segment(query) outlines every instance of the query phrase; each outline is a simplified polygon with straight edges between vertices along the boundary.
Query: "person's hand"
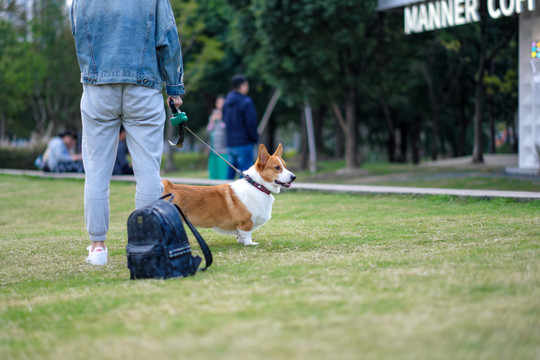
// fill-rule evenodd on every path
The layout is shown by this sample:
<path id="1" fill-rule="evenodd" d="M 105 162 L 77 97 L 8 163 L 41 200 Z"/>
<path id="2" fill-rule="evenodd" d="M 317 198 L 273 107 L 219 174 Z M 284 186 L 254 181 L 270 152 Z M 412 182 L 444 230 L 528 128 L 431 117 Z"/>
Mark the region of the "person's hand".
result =
<path id="1" fill-rule="evenodd" d="M 175 97 L 169 96 L 169 99 L 172 99 L 177 109 L 181 106 L 183 102 L 180 96 Z"/>
<path id="2" fill-rule="evenodd" d="M 75 161 L 82 160 L 82 154 L 76 154 L 72 155 L 72 160 Z"/>

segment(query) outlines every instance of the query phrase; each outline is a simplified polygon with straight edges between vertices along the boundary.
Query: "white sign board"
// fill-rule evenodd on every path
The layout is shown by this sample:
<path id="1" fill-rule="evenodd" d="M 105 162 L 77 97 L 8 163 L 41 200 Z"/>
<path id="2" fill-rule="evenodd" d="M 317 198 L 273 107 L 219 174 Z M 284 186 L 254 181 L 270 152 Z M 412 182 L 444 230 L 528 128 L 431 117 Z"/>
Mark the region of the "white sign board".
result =
<path id="1" fill-rule="evenodd" d="M 429 2 L 423 2 L 405 7 L 404 16 L 404 30 L 406 34 L 418 33 L 471 23 L 480 21 L 480 0 L 440 0 Z M 529 11 L 534 11 L 536 7 L 535 0 L 487 0 L 487 10 L 488 14 L 491 18 L 496 19 L 522 13 L 526 9 Z"/>

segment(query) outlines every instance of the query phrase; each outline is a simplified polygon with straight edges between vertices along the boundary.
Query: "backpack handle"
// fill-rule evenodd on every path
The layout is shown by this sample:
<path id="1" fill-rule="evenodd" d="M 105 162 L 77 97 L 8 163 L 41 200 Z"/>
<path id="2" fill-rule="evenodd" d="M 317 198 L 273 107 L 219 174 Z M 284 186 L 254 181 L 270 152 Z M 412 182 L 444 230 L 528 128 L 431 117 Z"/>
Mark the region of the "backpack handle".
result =
<path id="1" fill-rule="evenodd" d="M 169 202 L 172 203 L 172 202 L 174 198 L 174 194 L 173 193 L 170 193 L 163 195 L 158 199 L 161 200 L 162 200 L 170 196 Z"/>

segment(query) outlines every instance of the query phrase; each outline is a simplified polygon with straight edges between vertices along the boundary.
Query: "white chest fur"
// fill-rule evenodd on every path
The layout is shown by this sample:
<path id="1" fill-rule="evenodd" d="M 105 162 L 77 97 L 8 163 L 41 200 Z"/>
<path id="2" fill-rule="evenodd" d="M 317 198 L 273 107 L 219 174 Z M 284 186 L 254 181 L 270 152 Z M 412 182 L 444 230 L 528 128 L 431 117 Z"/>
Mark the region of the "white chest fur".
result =
<path id="1" fill-rule="evenodd" d="M 271 194 L 267 194 L 256 188 L 243 179 L 232 182 L 230 186 L 238 197 L 251 213 L 252 215 L 251 219 L 253 223 L 253 230 L 254 230 L 266 223 L 271 217 L 273 203 L 275 199 Z"/>

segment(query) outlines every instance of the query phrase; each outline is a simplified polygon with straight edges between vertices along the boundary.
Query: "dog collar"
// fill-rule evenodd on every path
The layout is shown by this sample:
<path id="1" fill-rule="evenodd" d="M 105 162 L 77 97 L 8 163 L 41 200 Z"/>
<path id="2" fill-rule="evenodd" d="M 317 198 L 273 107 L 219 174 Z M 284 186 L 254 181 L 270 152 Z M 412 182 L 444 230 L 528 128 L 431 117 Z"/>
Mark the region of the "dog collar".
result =
<path id="1" fill-rule="evenodd" d="M 244 179 L 249 183 L 259 190 L 263 192 L 268 195 L 271 194 L 271 191 L 267 189 L 267 188 L 253 180 L 252 178 L 247 175 L 244 175 Z"/>

